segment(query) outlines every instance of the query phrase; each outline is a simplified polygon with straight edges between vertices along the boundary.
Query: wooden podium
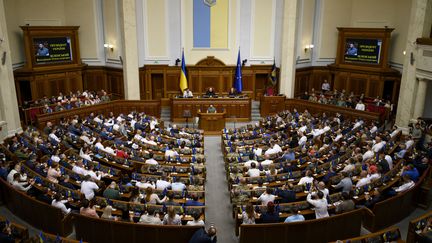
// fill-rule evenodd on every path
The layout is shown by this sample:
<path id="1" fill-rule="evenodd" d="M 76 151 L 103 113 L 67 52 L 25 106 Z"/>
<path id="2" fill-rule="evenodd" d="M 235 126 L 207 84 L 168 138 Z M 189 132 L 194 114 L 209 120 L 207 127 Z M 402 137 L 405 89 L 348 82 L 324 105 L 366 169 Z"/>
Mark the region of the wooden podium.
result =
<path id="1" fill-rule="evenodd" d="M 262 96 L 260 100 L 260 113 L 261 117 L 265 117 L 271 115 L 273 115 L 281 111 L 285 110 L 285 99 L 286 99 L 285 95 L 279 95 L 277 96 Z"/>
<path id="2" fill-rule="evenodd" d="M 204 130 L 204 134 L 207 135 L 219 135 L 221 134 L 221 130 L 225 127 L 225 112 L 221 113 L 208 113 L 198 112 L 199 120 L 199 129 L 200 129 Z"/>

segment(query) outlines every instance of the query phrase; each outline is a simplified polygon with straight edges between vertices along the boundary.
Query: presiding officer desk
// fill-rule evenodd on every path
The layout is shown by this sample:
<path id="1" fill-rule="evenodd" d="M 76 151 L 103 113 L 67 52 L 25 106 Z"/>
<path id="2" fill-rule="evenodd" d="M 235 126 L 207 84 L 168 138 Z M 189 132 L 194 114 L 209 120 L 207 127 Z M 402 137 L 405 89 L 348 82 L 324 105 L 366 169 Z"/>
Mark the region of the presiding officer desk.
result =
<path id="1" fill-rule="evenodd" d="M 230 98 L 228 97 L 221 97 L 217 98 L 172 98 L 170 104 L 171 102 L 171 122 L 185 122 L 184 111 L 189 109 L 191 116 L 188 118 L 197 117 L 198 115 L 198 111 L 206 111 L 211 104 L 216 108 L 217 112 L 221 112 L 225 111 L 225 117 L 226 121 L 246 122 L 251 120 L 251 99 L 248 97 L 239 98 L 241 97 Z"/>

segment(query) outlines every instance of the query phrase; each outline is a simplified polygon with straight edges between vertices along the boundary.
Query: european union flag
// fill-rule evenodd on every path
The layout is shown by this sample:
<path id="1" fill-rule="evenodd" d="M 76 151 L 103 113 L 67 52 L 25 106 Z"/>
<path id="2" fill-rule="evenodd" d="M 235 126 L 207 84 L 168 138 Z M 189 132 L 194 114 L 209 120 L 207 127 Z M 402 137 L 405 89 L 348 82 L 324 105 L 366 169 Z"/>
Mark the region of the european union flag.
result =
<path id="1" fill-rule="evenodd" d="M 239 93 L 243 92 L 242 91 L 242 79 L 241 62 L 240 51 L 239 49 L 237 63 L 235 74 L 234 87 L 237 91 Z"/>

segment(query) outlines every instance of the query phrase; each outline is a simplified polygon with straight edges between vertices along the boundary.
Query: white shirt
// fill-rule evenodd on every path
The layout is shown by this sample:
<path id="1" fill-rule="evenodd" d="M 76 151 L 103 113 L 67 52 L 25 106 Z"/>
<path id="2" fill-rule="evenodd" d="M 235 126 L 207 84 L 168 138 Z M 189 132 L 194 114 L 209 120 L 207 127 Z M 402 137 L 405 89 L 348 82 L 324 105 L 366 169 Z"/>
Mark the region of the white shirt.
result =
<path id="1" fill-rule="evenodd" d="M 152 184 L 147 182 L 138 182 L 134 185 L 137 187 L 141 189 L 145 189 L 149 187 L 152 187 L 150 188 L 155 189 L 155 185 Z"/>
<path id="2" fill-rule="evenodd" d="M 265 166 L 263 165 L 269 165 L 273 163 L 273 161 L 268 159 L 267 159 L 263 161 L 262 160 L 261 165 Z"/>
<path id="3" fill-rule="evenodd" d="M 57 208 L 60 208 L 64 214 L 68 214 L 71 210 L 70 207 L 68 210 L 67 207 L 65 206 L 65 202 L 66 204 L 67 200 L 56 201 L 55 199 L 53 200 L 51 205 Z"/>
<path id="4" fill-rule="evenodd" d="M 13 178 L 16 173 L 19 173 L 14 169 L 12 169 L 9 173 L 7 177 L 7 181 L 11 184 L 13 183 Z M 27 178 L 26 174 L 23 175 L 22 173 L 20 176 L 20 179 L 18 180 L 22 181 L 26 181 L 27 179 Z"/>
<path id="5" fill-rule="evenodd" d="M 95 197 L 95 193 L 94 191 L 99 189 L 99 188 L 96 183 L 95 183 L 91 181 L 83 181 L 81 184 L 81 188 L 80 192 L 84 194 L 86 199 L 89 200 L 93 199 L 94 195 Z"/>
<path id="6" fill-rule="evenodd" d="M 274 148 L 270 148 L 266 150 L 265 155 L 269 155 L 277 153 L 277 149 L 276 151 Z"/>
<path id="7" fill-rule="evenodd" d="M 323 83 L 322 86 L 322 88 L 320 89 L 327 91 L 331 90 L 330 89 L 330 84 L 326 82 L 327 83 Z"/>
<path id="8" fill-rule="evenodd" d="M 52 155 L 51 158 L 51 160 L 58 163 L 60 161 L 60 157 L 57 155 Z"/>
<path id="9" fill-rule="evenodd" d="M 335 138 L 334 141 L 336 141 L 336 142 L 340 140 L 343 136 L 342 134 L 338 134 Z"/>
<path id="10" fill-rule="evenodd" d="M 164 180 L 157 180 L 156 183 L 156 188 L 159 190 L 164 190 L 164 189 L 169 187 L 170 185 L 171 187 L 171 183 L 168 182 Z"/>
<path id="11" fill-rule="evenodd" d="M 115 151 L 110 147 L 108 146 L 106 147 L 105 148 L 105 152 L 111 154 L 112 155 L 116 155 Z"/>
<path id="12" fill-rule="evenodd" d="M 151 158 L 149 159 L 148 159 L 144 162 L 147 164 L 154 165 L 158 165 L 158 163 L 155 159 Z"/>
<path id="13" fill-rule="evenodd" d="M 311 199 L 311 194 L 308 194 L 307 199 L 307 201 L 315 207 L 315 214 L 317 219 L 322 218 L 329 217 L 328 211 L 327 210 L 328 204 L 326 199 L 325 198 L 321 199 L 317 199 L 315 200 Z"/>
<path id="14" fill-rule="evenodd" d="M 260 148 L 255 148 L 254 150 L 254 154 L 257 156 L 261 156 L 262 154 L 262 149 Z"/>
<path id="15" fill-rule="evenodd" d="M 171 184 L 171 189 L 174 191 L 182 191 L 186 189 L 186 185 L 183 183 L 179 182 L 175 182 Z"/>
<path id="16" fill-rule="evenodd" d="M 248 173 L 249 177 L 259 177 L 260 175 L 260 170 L 255 168 L 252 168 L 248 170 Z"/>
<path id="17" fill-rule="evenodd" d="M 302 136 L 298 142 L 299 145 L 301 146 L 305 145 L 307 141 L 307 137 L 306 136 Z"/>
<path id="18" fill-rule="evenodd" d="M 101 179 L 101 175 L 98 176 L 94 171 L 90 170 L 86 170 L 86 175 L 90 175 L 91 178 L 95 180 L 99 180 Z"/>
<path id="19" fill-rule="evenodd" d="M 72 171 L 80 175 L 84 175 L 82 176 L 86 175 L 87 172 L 86 169 L 83 168 L 79 166 L 74 165 L 72 169 Z"/>
<path id="20" fill-rule="evenodd" d="M 282 152 L 282 148 L 277 144 L 276 143 L 273 147 L 273 150 L 277 151 L 275 152 L 278 153 Z"/>
<path id="21" fill-rule="evenodd" d="M 363 159 L 363 161 L 365 161 L 369 159 L 373 158 L 374 154 L 375 153 L 371 150 L 369 150 L 365 152 L 362 157 Z"/>
<path id="22" fill-rule="evenodd" d="M 246 167 L 251 168 L 251 164 L 254 163 L 257 165 L 258 165 L 258 162 L 254 160 L 250 160 L 244 163 L 245 168 Z"/>
<path id="23" fill-rule="evenodd" d="M 377 144 L 373 145 L 372 150 L 377 153 L 378 152 L 381 150 L 386 143 L 385 141 L 380 141 L 382 142 L 376 143 Z"/>
<path id="24" fill-rule="evenodd" d="M 26 183 L 15 181 L 14 180 L 11 184 L 13 188 L 14 188 L 21 191 L 27 191 L 33 186 L 29 185 L 26 187 L 23 186 L 26 184 Z"/>
<path id="25" fill-rule="evenodd" d="M 50 133 L 49 136 L 50 138 L 54 140 L 58 143 L 62 142 L 61 141 L 54 133 Z"/>
<path id="26" fill-rule="evenodd" d="M 366 177 L 365 178 L 361 178 L 360 181 L 359 179 L 356 185 L 357 188 L 358 186 L 358 188 L 368 184 L 369 182 L 370 184 L 370 178 Z"/>
<path id="27" fill-rule="evenodd" d="M 313 177 L 309 177 L 305 176 L 306 177 L 302 177 L 299 181 L 298 185 L 302 185 L 308 183 L 313 183 L 314 178 Z"/>
<path id="28" fill-rule="evenodd" d="M 392 169 L 393 167 L 393 161 L 391 156 L 387 155 L 385 155 L 385 159 L 388 163 L 389 164 L 389 168 Z"/>
<path id="29" fill-rule="evenodd" d="M 347 165 L 346 165 L 342 171 L 343 172 L 350 172 L 354 170 L 355 169 L 355 165 L 353 164 L 349 164 Z"/>
<path id="30" fill-rule="evenodd" d="M 177 151 L 171 150 L 169 150 L 169 149 L 165 151 L 165 157 L 169 157 L 167 156 L 171 157 L 174 157 L 178 155 Z"/>
<path id="31" fill-rule="evenodd" d="M 93 120 L 97 123 L 102 123 L 103 121 L 103 120 L 96 116 Z"/>
<path id="32" fill-rule="evenodd" d="M 378 130 L 377 126 L 374 126 L 374 127 L 370 129 L 370 133 L 374 133 Z"/>
<path id="33" fill-rule="evenodd" d="M 152 145 L 157 145 L 157 143 L 155 141 L 146 139 L 145 137 L 142 141 L 144 143 Z"/>
<path id="34" fill-rule="evenodd" d="M 363 104 L 358 103 L 355 108 L 356 110 L 360 110 L 364 111 L 365 109 L 365 105 Z"/>
<path id="35" fill-rule="evenodd" d="M 303 133 L 306 131 L 307 127 L 308 126 L 303 126 L 299 128 L 298 131 L 302 132 Z"/>
<path id="36" fill-rule="evenodd" d="M 275 195 L 264 193 L 262 193 L 260 197 L 258 198 L 258 201 L 262 202 L 261 203 L 261 205 L 267 206 L 268 202 L 274 202 L 274 201 L 276 197 Z"/>
<path id="37" fill-rule="evenodd" d="M 104 151 L 105 149 L 103 145 L 99 142 L 98 141 L 95 145 L 95 147 L 99 150 L 100 150 Z"/>
<path id="38" fill-rule="evenodd" d="M 363 121 L 359 121 L 355 123 L 353 127 L 353 129 L 354 129 L 362 125 L 363 123 Z"/>
<path id="39" fill-rule="evenodd" d="M 412 180 L 407 183 L 405 183 L 394 190 L 397 192 L 402 192 L 407 190 L 413 187 L 414 187 L 415 184 Z"/>
<path id="40" fill-rule="evenodd" d="M 88 136 L 84 135 L 83 135 L 79 138 L 82 140 L 87 144 L 89 145 L 93 144 L 96 139 L 97 138 L 92 138 L 90 141 L 90 138 Z M 99 144 L 101 145 L 100 142 Z"/>
<path id="41" fill-rule="evenodd" d="M 390 135 L 391 139 L 392 138 L 398 134 L 399 134 L 400 130 L 398 129 L 394 130 Z"/>
<path id="42" fill-rule="evenodd" d="M 407 140 L 405 144 L 406 146 L 407 151 L 414 143 L 414 141 L 412 140 L 408 140 L 408 142 Z"/>
<path id="43" fill-rule="evenodd" d="M 194 221 L 188 221 L 186 225 L 193 226 L 198 226 L 196 225 L 200 226 L 204 226 L 205 225 L 203 220 L 197 220 L 199 221 L 192 220 Z"/>
<path id="44" fill-rule="evenodd" d="M 368 175 L 369 181 L 375 180 L 380 178 L 382 176 L 378 173 L 373 173 L 375 174 Z"/>

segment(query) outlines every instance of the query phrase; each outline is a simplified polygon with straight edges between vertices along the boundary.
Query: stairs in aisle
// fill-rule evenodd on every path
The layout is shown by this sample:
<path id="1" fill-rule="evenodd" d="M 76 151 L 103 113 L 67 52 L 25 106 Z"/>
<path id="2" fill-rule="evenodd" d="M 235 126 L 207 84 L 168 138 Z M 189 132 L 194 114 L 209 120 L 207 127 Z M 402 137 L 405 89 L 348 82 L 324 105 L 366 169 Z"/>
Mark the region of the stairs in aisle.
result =
<path id="1" fill-rule="evenodd" d="M 251 120 L 254 121 L 259 121 L 261 119 L 260 112 L 260 103 L 261 102 L 257 101 L 252 100 L 252 104 L 250 105 L 252 105 L 251 114 Z"/>
<path id="2" fill-rule="evenodd" d="M 165 122 L 169 122 L 171 118 L 171 108 L 168 106 L 164 107 L 161 107 L 161 120 Z"/>

